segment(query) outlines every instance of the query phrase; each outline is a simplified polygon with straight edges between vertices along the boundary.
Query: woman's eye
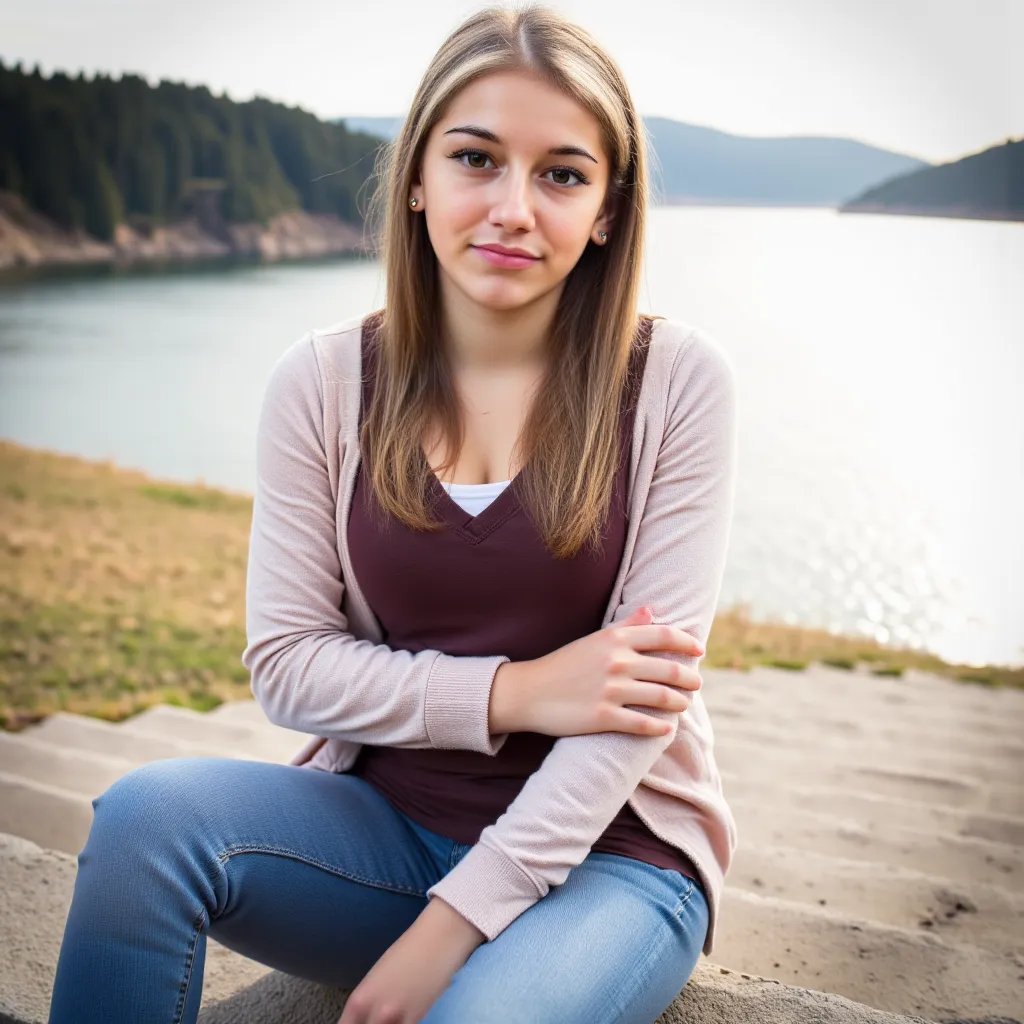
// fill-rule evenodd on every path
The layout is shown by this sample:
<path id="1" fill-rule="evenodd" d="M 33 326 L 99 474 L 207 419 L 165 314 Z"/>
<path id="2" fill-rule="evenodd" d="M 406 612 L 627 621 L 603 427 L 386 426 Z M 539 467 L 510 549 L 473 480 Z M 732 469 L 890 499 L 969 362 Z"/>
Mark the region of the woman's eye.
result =
<path id="1" fill-rule="evenodd" d="M 573 176 L 577 179 L 576 183 L 569 187 L 576 187 L 580 185 L 585 185 L 589 183 L 589 179 L 585 177 L 582 173 L 568 167 L 556 167 L 545 173 L 561 174 L 559 175 L 567 174 Z M 556 182 L 556 184 L 561 184 L 561 182 Z"/>
<path id="2" fill-rule="evenodd" d="M 554 167 L 545 173 L 549 174 L 570 175 L 577 179 L 576 184 L 568 184 L 560 180 L 552 182 L 564 188 L 570 188 L 588 184 L 589 180 L 581 173 L 570 167 Z M 462 158 L 482 158 L 485 162 L 491 159 L 488 154 L 482 151 L 471 149 L 463 149 L 450 154 L 450 158 L 462 161 Z M 486 165 L 472 164 L 462 164 L 470 169 L 485 169 Z"/>

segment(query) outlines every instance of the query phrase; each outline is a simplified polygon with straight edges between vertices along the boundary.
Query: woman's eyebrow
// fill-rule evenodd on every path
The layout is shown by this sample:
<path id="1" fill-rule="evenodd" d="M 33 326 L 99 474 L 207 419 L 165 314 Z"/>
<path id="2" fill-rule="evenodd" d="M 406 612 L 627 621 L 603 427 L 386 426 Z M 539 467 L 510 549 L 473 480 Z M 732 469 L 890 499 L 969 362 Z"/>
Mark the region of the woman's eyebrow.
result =
<path id="1" fill-rule="evenodd" d="M 482 127 L 471 125 L 463 125 L 446 130 L 443 134 L 462 133 L 472 135 L 499 145 L 503 145 L 502 141 L 496 134 Z M 580 147 L 571 145 L 564 145 L 549 149 L 549 154 L 556 155 L 576 155 L 589 159 L 595 163 L 600 163 L 597 159 L 584 149 Z"/>

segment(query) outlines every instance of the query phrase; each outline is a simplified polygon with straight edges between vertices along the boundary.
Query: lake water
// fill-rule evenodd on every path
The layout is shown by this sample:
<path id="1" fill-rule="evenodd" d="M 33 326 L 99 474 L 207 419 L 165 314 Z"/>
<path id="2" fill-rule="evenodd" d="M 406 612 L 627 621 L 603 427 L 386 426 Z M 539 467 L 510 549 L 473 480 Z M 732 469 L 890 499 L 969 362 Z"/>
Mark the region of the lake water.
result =
<path id="1" fill-rule="evenodd" d="M 720 606 L 746 602 L 755 618 L 768 616 L 918 646 L 966 663 L 1024 664 L 1024 229 L 1013 223 L 837 214 L 830 210 L 680 207 L 652 210 L 642 308 L 704 328 L 732 355 L 740 380 L 740 460 L 736 514 Z M 311 263 L 66 276 L 0 285 L 0 437 L 140 468 L 162 478 L 204 481 L 251 493 L 254 483 L 254 435 L 263 389 L 276 357 L 309 328 L 325 326 L 383 305 L 383 279 L 376 261 L 354 258 Z"/>

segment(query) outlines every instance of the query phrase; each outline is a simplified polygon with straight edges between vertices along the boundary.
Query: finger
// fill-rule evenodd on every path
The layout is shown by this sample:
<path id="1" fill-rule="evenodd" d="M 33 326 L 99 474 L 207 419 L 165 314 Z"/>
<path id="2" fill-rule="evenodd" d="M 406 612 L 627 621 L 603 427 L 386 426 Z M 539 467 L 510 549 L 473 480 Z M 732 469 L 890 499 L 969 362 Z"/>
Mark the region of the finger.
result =
<path id="1" fill-rule="evenodd" d="M 666 734 L 672 730 L 672 723 L 664 721 L 656 717 L 638 712 L 628 712 L 620 718 L 620 724 L 615 726 L 616 731 L 645 736 L 657 736 Z"/>
<path id="2" fill-rule="evenodd" d="M 667 646 L 665 642 L 665 633 L 663 624 L 651 624 L 646 628 L 641 628 L 637 635 L 639 641 L 633 641 L 634 649 L 657 650 L 672 650 L 686 654 L 700 656 L 706 653 L 704 645 L 690 634 L 679 630 L 673 630 L 671 643 Z"/>
<path id="3" fill-rule="evenodd" d="M 683 666 L 678 670 L 672 667 L 679 663 L 655 656 L 643 657 L 643 663 L 640 667 L 639 673 L 633 677 L 640 681 L 675 687 L 677 690 L 692 691 L 702 688 L 702 676 L 694 669 Z M 679 678 L 675 678 L 677 671 L 681 672 Z"/>

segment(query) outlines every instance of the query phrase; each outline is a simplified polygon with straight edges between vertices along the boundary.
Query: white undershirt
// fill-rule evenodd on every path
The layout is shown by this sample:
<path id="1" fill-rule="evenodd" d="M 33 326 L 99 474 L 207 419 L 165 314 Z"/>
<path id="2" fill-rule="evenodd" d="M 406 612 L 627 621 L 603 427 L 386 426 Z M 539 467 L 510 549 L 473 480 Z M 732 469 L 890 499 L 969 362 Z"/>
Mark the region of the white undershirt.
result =
<path id="1" fill-rule="evenodd" d="M 477 485 L 456 483 L 451 483 L 440 481 L 453 500 L 468 513 L 474 516 L 479 515 L 512 481 L 506 480 Z"/>

